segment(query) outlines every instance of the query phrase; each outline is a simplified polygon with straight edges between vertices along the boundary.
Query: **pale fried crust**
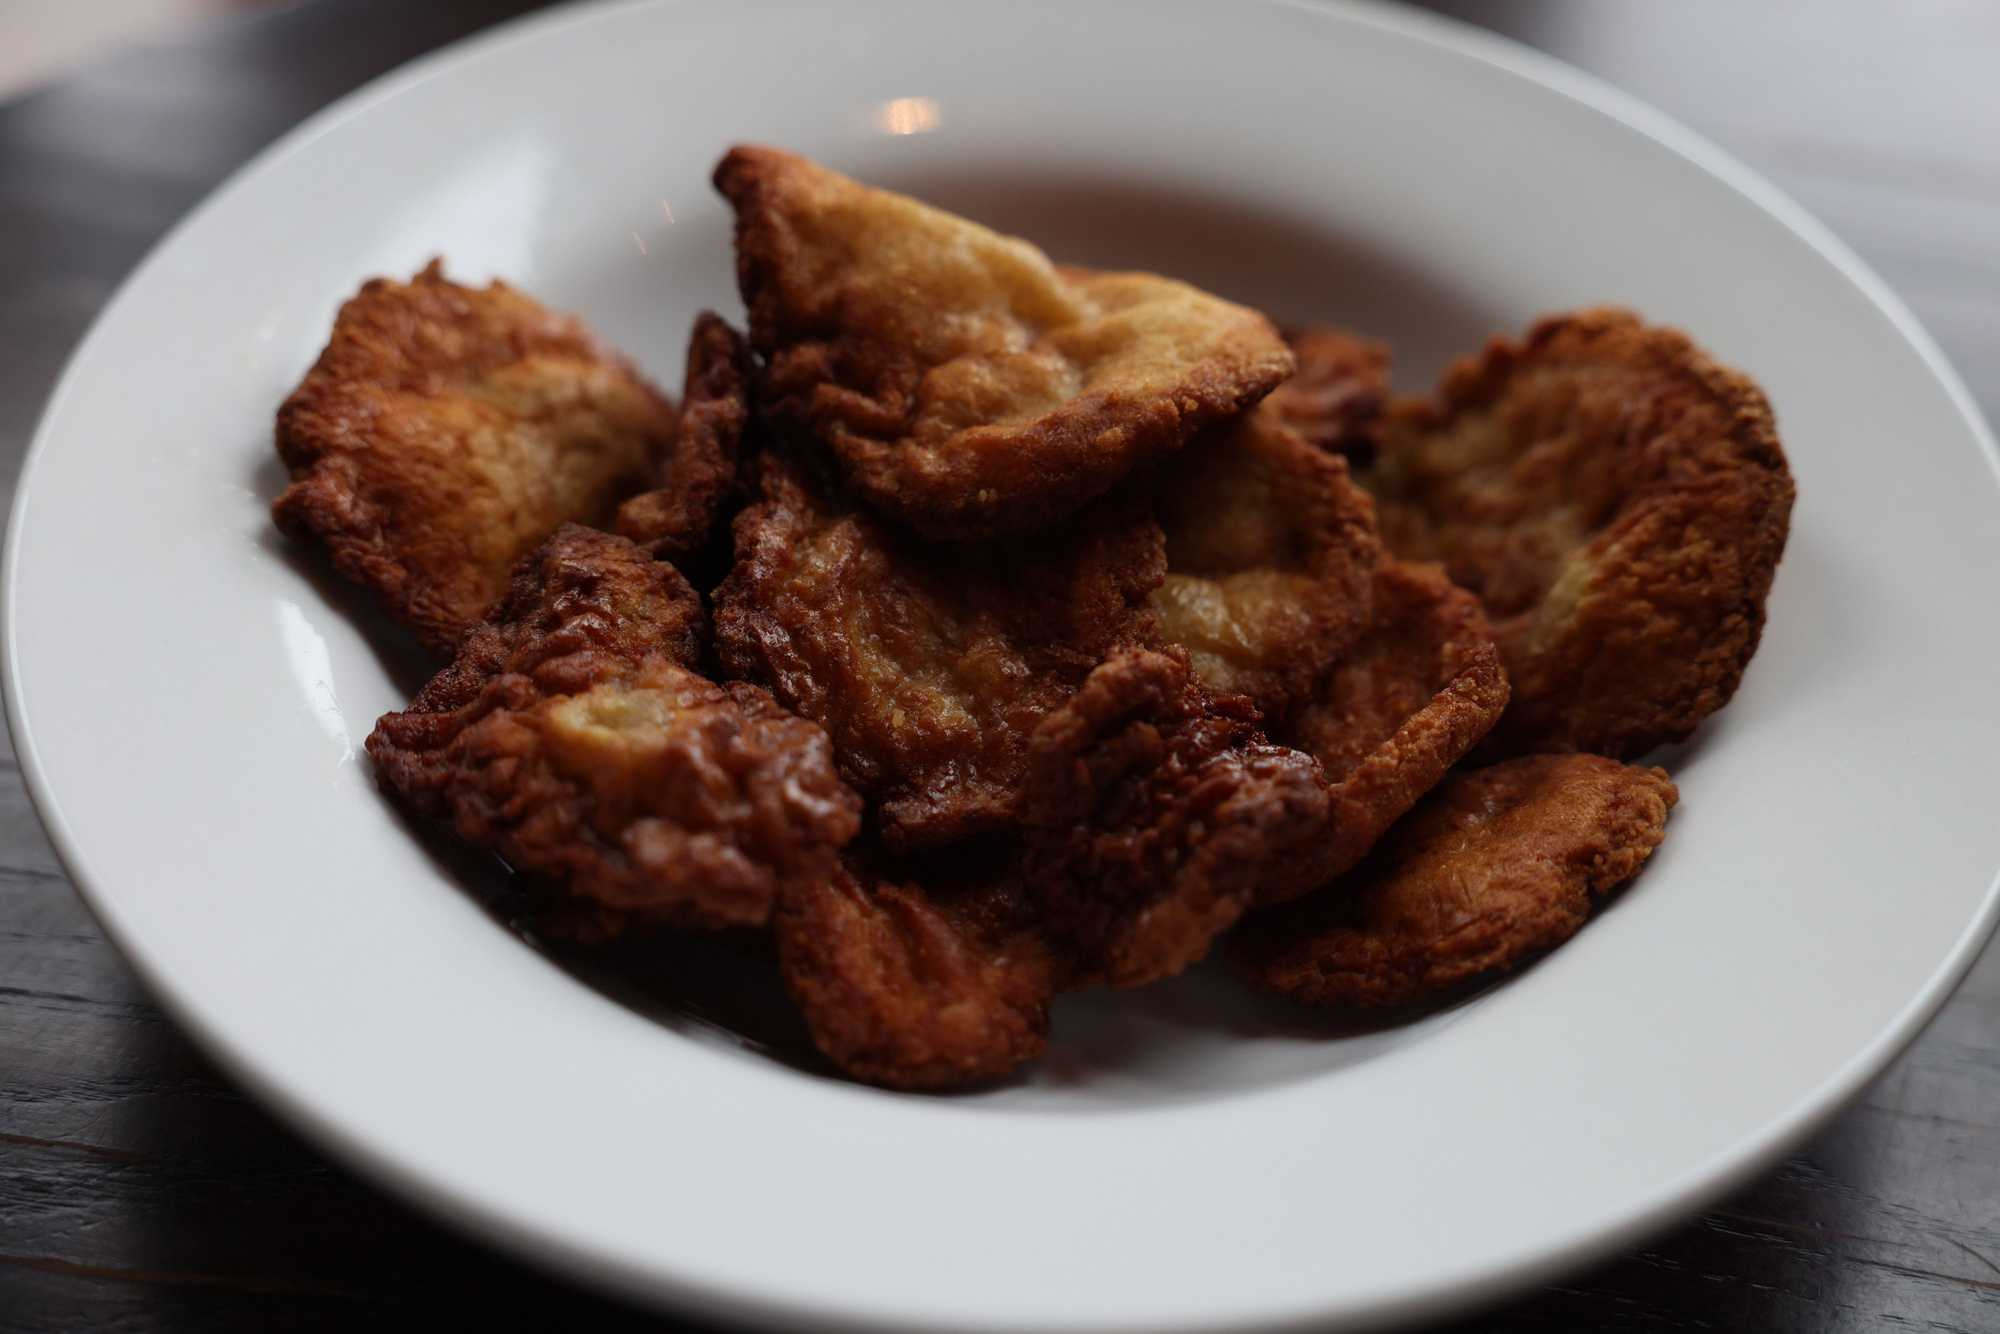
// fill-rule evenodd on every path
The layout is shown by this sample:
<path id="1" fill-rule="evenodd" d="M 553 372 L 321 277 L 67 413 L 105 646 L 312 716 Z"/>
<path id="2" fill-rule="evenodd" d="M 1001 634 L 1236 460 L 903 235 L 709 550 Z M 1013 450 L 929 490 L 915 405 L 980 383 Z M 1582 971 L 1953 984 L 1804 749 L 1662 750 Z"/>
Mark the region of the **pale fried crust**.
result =
<path id="1" fill-rule="evenodd" d="M 1330 820 L 1327 791 L 1314 761 L 1297 751 L 1269 744 L 1256 728 L 1256 713 L 1241 696 L 1212 698 L 1198 685 L 1183 654 L 1136 650 L 1107 662 L 1035 732 L 1030 753 L 1028 881 L 1041 897 L 1046 925 L 1085 979 L 1129 987 L 1175 974 L 1205 955 L 1213 942 L 1261 892 L 1300 893 L 1315 883 L 1315 854 Z"/>
<path id="2" fill-rule="evenodd" d="M 946 1089 L 992 1082 L 1038 1056 L 1045 1044 L 1057 970 L 1017 883 L 1005 880 L 949 889 L 887 880 L 845 861 L 826 876 L 798 881 L 784 891 L 773 921 L 783 976 L 821 1051 L 851 1077 L 896 1089 Z"/>
<path id="3" fill-rule="evenodd" d="M 1316 884 L 1353 866 L 1500 718 L 1509 698 L 1508 682 L 1478 600 L 1452 584 L 1437 567 L 1388 561 L 1376 573 L 1373 620 L 1361 640 L 1320 683 L 1311 698 L 1275 731 L 1277 739 L 1315 756 L 1329 785 L 1332 820 L 1315 858 Z M 1286 897 L 1286 884 L 1273 882 L 1260 897 L 1266 903 Z"/>
<path id="4" fill-rule="evenodd" d="M 738 146 L 719 163 L 714 183 L 736 209 L 738 274 L 754 348 L 766 358 L 765 404 L 775 424 L 830 449 L 855 489 L 873 505 L 934 537 L 969 539 L 1047 525 L 1107 490 L 1142 460 L 1176 449 L 1196 432 L 1254 402 L 1292 371 L 1291 353 L 1262 315 L 1150 274 L 1099 274 L 1057 269 L 1034 247 L 895 194 L 866 187 L 793 154 Z"/>
<path id="5" fill-rule="evenodd" d="M 1433 402 L 1399 404 L 1392 410 L 1378 463 L 1360 478 L 1377 495 L 1383 539 L 1399 556 L 1439 560 L 1487 605 L 1515 691 L 1512 704 L 1481 755 L 1580 750 L 1626 757 L 1683 737 L 1731 697 L 1759 640 L 1766 598 L 1786 539 L 1794 490 L 1767 400 L 1749 379 L 1714 362 L 1677 330 L 1648 327 L 1628 312 L 1604 309 L 1545 319 L 1519 343 L 1502 339 L 1448 371 Z"/>
<path id="6" fill-rule="evenodd" d="M 1634 875 L 1660 841 L 1678 792 L 1665 773 L 1586 754 L 1528 756 L 1449 777 L 1351 874 L 1310 898 L 1255 918 L 1237 938 L 1237 955 L 1254 984 L 1307 1003 L 1328 1006 L 1406 1005 L 1479 977 L 1513 968 L 1575 935 L 1601 897 Z"/>
<path id="7" fill-rule="evenodd" d="M 729 674 L 766 683 L 788 707 L 828 728 L 847 778 L 877 803 L 884 836 L 898 850 L 1012 826 L 1026 772 L 1028 735 L 1108 655 L 1153 633 L 1144 599 L 1163 577 L 1164 543 L 1141 497 L 1111 497 L 1027 547 L 1002 543 L 927 544 L 834 499 L 792 462 L 774 453 L 763 461 L 762 500 L 737 518 L 737 566 L 716 593 L 718 651 Z"/>
<path id="8" fill-rule="evenodd" d="M 615 531 L 666 559 L 682 561 L 701 553 L 713 537 L 724 507 L 735 493 L 750 410 L 751 358 L 744 338 L 713 312 L 703 312 L 696 320 L 689 343 L 682 402 L 674 438 L 652 461 L 651 489 L 625 500 L 616 513 Z"/>
<path id="9" fill-rule="evenodd" d="M 1383 413 L 1388 393 L 1389 347 L 1325 325 L 1287 330 L 1285 337 L 1297 360 L 1297 372 L 1271 392 L 1265 403 L 1288 425 L 1317 448 L 1349 458 L 1358 467 L 1371 462 L 1380 443 Z"/>
<path id="10" fill-rule="evenodd" d="M 1370 500 L 1350 480 L 1345 461 L 1316 449 L 1285 425 L 1267 403 L 1206 434 L 1160 467 L 1152 482 L 1156 512 L 1166 535 L 1168 575 L 1151 597 L 1165 640 L 1187 648 L 1201 682 L 1214 692 L 1248 694 L 1269 717 L 1287 713 L 1361 633 L 1368 622 L 1373 572 L 1381 557 Z"/>
<path id="11" fill-rule="evenodd" d="M 766 920 L 780 885 L 791 875 L 823 875 L 859 825 L 860 801 L 838 780 L 826 735 L 749 684 L 715 685 L 691 670 L 704 638 L 700 599 L 675 570 L 624 539 L 568 525 L 522 563 L 503 602 L 464 638 L 456 660 L 423 688 L 408 710 L 383 717 L 366 744 L 379 780 L 392 796 L 418 814 L 448 820 L 459 836 L 600 910 L 605 931 L 630 918 L 684 925 L 756 925 Z"/>
<path id="12" fill-rule="evenodd" d="M 322 545 L 339 573 L 369 589 L 389 611 L 442 653 L 499 598 L 514 564 L 564 521 L 604 521 L 622 497 L 643 482 L 647 458 L 673 438 L 674 408 L 621 358 L 599 346 L 577 320 L 552 313 L 502 282 L 477 290 L 449 282 L 436 260 L 407 284 L 373 279 L 342 307 L 325 350 L 277 414 L 276 445 L 293 481 L 272 507 L 274 520 L 288 535 Z"/>

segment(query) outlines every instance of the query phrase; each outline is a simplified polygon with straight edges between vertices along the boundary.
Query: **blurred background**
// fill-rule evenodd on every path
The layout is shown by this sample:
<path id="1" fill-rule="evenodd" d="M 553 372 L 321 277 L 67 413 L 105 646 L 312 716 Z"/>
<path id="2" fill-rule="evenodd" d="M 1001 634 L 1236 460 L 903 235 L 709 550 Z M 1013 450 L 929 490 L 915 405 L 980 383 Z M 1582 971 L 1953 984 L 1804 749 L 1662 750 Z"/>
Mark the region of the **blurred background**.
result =
<path id="1" fill-rule="evenodd" d="M 2000 341 L 1988 322 L 2000 267 L 2000 0 L 1426 0 L 1418 6 L 1489 27 L 1568 60 L 1660 106 L 1725 145 L 1829 222 L 1912 303 L 1978 394 L 1989 418 L 2000 415 Z M 542 0 L 0 0 L 0 107 L 14 102 L 0 147 L 36 155 L 80 152 L 84 161 L 141 175 L 152 184 L 142 214 L 112 221 L 88 211 L 95 198 L 77 198 L 75 224 L 89 233 L 116 232 L 121 274 L 143 249 L 128 238 L 154 236 L 220 178 L 217 172 L 181 174 L 182 165 L 239 162 L 306 114 L 396 63 L 479 28 L 543 6 Z M 0 281 L 37 281 L 0 254 Z M 0 432 L 25 425 L 0 406 Z M 28 353 L 59 358 L 66 344 Z"/>
<path id="2" fill-rule="evenodd" d="M 41 833 L 9 751 L 0 750 L 0 1331 L 343 1330 L 426 1319 L 452 1329 L 686 1329 L 583 1294 L 447 1233 L 320 1158 L 223 1078 L 153 1006 L 77 900 Z M 170 226 L 248 157 L 319 107 L 413 56 L 535 7 L 518 0 L 0 0 L 0 503 L 9 499 L 23 448 L 64 358 L 127 273 Z M 1426 6 L 1534 45 L 1649 100 L 1766 174 L 1863 255 L 1929 327 L 1991 419 L 2000 419 L 2000 0 L 1439 0 Z M 1924 1036 L 1868 1094 L 1786 1162 L 1709 1213 L 1618 1259 L 1453 1327 L 1461 1334 L 1555 1330 L 1853 1332 L 1907 1328 L 1961 1334 L 2000 1330 L 2000 955 L 1990 951 Z M 1910 442 L 1883 440 L 1885 467 Z"/>
<path id="3" fill-rule="evenodd" d="M 0 101 L 15 96 L 101 54 L 150 37 L 168 37 L 208 20 L 237 12 L 269 7 L 276 0 L 5 0 L 0 5 Z"/>

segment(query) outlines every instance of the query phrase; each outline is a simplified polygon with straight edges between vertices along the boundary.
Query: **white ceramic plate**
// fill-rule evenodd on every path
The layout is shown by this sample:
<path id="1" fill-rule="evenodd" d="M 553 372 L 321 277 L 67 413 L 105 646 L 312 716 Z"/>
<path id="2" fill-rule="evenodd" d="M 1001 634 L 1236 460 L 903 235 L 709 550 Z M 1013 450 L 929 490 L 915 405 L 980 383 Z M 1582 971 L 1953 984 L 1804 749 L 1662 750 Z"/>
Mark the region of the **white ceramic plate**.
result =
<path id="1" fill-rule="evenodd" d="M 1564 68 L 1471 30 L 1391 10 L 1118 1 L 1041 10 L 983 3 L 619 5 L 553 13 L 421 62 L 316 117 L 215 194 L 135 274 L 74 358 L 36 439 L 7 548 L 9 717 L 29 781 L 61 855 L 108 930 L 172 1011 L 244 1081 L 342 1157 L 431 1208 L 519 1251 L 643 1297 L 746 1316 L 919 1326 L 1166 1330 L 1402 1317 L 1491 1294 L 1616 1247 L 1715 1196 L 1825 1118 L 1911 1038 L 1964 970 L 1995 917 L 1999 507 L 1993 443 L 1930 340 L 1853 256 L 1769 187 L 1681 128 Z M 1341 1034 L 1198 977 L 1134 997 L 1078 998 L 1059 1009 L 1057 1048 L 1024 1085 L 953 1100 L 888 1095 L 798 1071 L 677 1010 L 650 1017 L 563 971 L 499 928 L 377 799 L 357 743 L 404 689 L 341 602 L 269 530 L 271 411 L 315 353 L 338 301 L 368 274 L 407 274 L 441 251 L 461 276 L 500 274 L 582 313 L 670 384 L 695 310 L 734 309 L 726 214 L 705 181 L 730 140 L 774 141 L 1039 238 L 1062 259 L 1166 269 L 1291 318 L 1337 319 L 1395 339 L 1405 386 L 1425 385 L 1445 357 L 1545 310 L 1612 299 L 1684 327 L 1769 388 L 1801 491 L 1763 649 L 1734 705 L 1673 758 L 1685 798 L 1652 869 L 1569 948 L 1475 1001 L 1407 1028 Z"/>

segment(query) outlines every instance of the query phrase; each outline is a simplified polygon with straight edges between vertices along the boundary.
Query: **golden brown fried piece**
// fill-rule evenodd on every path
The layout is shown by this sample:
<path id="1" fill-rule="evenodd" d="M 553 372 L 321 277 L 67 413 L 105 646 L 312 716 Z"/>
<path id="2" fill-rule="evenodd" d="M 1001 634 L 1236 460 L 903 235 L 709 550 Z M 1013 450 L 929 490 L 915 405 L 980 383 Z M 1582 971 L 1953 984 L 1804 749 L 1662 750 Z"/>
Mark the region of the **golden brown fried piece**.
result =
<path id="1" fill-rule="evenodd" d="M 1678 791 L 1662 769 L 1633 767 L 1597 755 L 1530 756 L 1451 776 L 1411 814 L 1355 872 L 1312 897 L 1256 918 L 1238 938 L 1247 972 L 1256 985 L 1317 1006 L 1388 1006 L 1413 1002 L 1481 976 L 1509 970 L 1575 935 L 1598 899 L 1634 875 L 1660 841 Z"/>
<path id="2" fill-rule="evenodd" d="M 663 558 L 680 562 L 701 553 L 715 534 L 723 509 L 735 492 L 750 410 L 751 358 L 742 336 L 711 311 L 696 318 L 687 354 L 683 396 L 676 430 L 670 444 L 652 460 L 652 489 L 627 499 L 617 510 L 615 531 Z"/>
<path id="3" fill-rule="evenodd" d="M 1291 373 L 1292 355 L 1263 316 L 1173 280 L 1147 274 L 1057 270 L 1036 248 L 897 194 L 869 188 L 797 156 L 766 148 L 738 146 L 718 166 L 714 183 L 736 209 L 738 273 L 755 349 L 767 359 L 766 406 L 779 428 L 816 439 L 834 454 L 855 490 L 869 503 L 935 537 L 967 539 L 1042 526 L 1073 512 L 1150 457 L 1177 449 L 1202 427 L 1236 414 Z"/>
<path id="4" fill-rule="evenodd" d="M 1087 979 L 1128 987 L 1172 975 L 1204 956 L 1213 940 L 1260 895 L 1293 896 L 1319 882 L 1317 853 L 1331 818 L 1326 787 L 1311 757 L 1267 742 L 1256 728 L 1256 713 L 1241 696 L 1210 698 L 1180 653 L 1134 651 L 1108 661 L 1033 735 L 1025 815 L 1029 830 L 1028 881 L 1039 894 L 1047 928 Z"/>
<path id="5" fill-rule="evenodd" d="M 881 879 L 845 861 L 828 876 L 797 881 L 784 890 L 773 921 L 785 983 L 806 1017 L 818 1048 L 847 1074 L 869 1082 L 900 1089 L 942 1089 L 992 1082 L 1038 1056 L 1046 1043 L 1049 1003 L 1056 989 L 1058 965 L 1034 922 L 1034 911 L 1017 882 L 1005 879 L 964 886 L 904 883 Z"/>
<path id="6" fill-rule="evenodd" d="M 1385 344 L 1363 339 L 1336 328 L 1313 326 L 1288 331 L 1286 337 L 1298 363 L 1296 373 L 1273 390 L 1265 402 L 1282 420 L 1315 447 L 1344 456 L 1359 467 L 1373 460 L 1380 441 L 1383 412 L 1388 392 L 1389 351 Z"/>
<path id="7" fill-rule="evenodd" d="M 1519 343 L 1501 340 L 1447 372 L 1434 402 L 1399 404 L 1391 413 L 1380 458 L 1360 479 L 1377 495 L 1382 538 L 1401 557 L 1439 560 L 1486 604 L 1514 687 L 1513 703 L 1481 754 L 1579 750 L 1626 757 L 1683 737 L 1731 697 L 1762 633 L 1765 601 L 1785 542 L 1794 490 L 1765 396 L 1746 377 L 1718 365 L 1678 331 L 1649 327 L 1627 311 L 1589 310 L 1543 320 Z"/>
<path id="8" fill-rule="evenodd" d="M 1452 584 L 1437 567 L 1387 561 L 1376 571 L 1374 618 L 1362 639 L 1321 682 L 1310 699 L 1276 731 L 1277 739 L 1315 756 L 1330 787 L 1331 819 L 1328 835 L 1316 852 L 1317 883 L 1352 867 L 1500 718 L 1508 700 L 1508 683 L 1478 600 Z M 1262 896 L 1262 902 L 1277 902 L 1287 886 L 1275 883 Z"/>
<path id="9" fill-rule="evenodd" d="M 767 919 L 780 884 L 794 875 L 823 875 L 859 826 L 860 800 L 837 778 L 827 737 L 817 726 L 786 713 L 762 690 L 744 683 L 717 686 L 689 668 L 699 656 L 704 627 L 699 598 L 676 571 L 621 537 L 567 525 L 521 564 L 502 603 L 464 638 L 456 659 L 423 688 L 408 710 L 383 717 L 366 744 L 383 787 L 413 812 L 449 820 L 461 839 L 497 852 L 518 870 L 537 873 L 603 912 L 606 930 L 628 917 L 681 925 L 755 925 Z"/>
<path id="10" fill-rule="evenodd" d="M 1164 574 L 1164 543 L 1141 498 L 1112 497 L 1028 545 L 992 543 L 931 545 L 832 499 L 793 463 L 775 454 L 763 460 L 762 498 L 735 521 L 738 565 L 716 593 L 718 651 L 729 674 L 766 683 L 789 708 L 827 727 L 848 780 L 879 804 L 884 836 L 898 851 L 1012 825 L 1025 773 L 1028 735 L 1106 656 L 1152 633 L 1144 600 Z"/>
<path id="11" fill-rule="evenodd" d="M 1214 430 L 1162 465 L 1153 483 L 1154 505 L 1167 540 L 1167 575 L 1151 599 L 1165 640 L 1187 648 L 1200 681 L 1213 692 L 1248 694 L 1269 717 L 1285 714 L 1357 637 L 1368 622 L 1373 572 L 1381 556 L 1368 497 L 1351 483 L 1345 461 L 1315 449 L 1285 425 L 1265 404 Z"/>
<path id="12" fill-rule="evenodd" d="M 339 573 L 370 590 L 393 615 L 413 627 L 431 647 L 446 653 L 505 591 L 513 565 L 565 521 L 600 522 L 644 479 L 647 459 L 673 439 L 674 408 L 621 358 L 598 345 L 578 321 L 553 313 L 501 282 L 477 290 L 449 282 L 436 260 L 407 285 L 376 278 L 341 308 L 328 346 L 278 413 L 275 444 L 293 479 L 272 510 L 286 534 L 323 545 Z"/>

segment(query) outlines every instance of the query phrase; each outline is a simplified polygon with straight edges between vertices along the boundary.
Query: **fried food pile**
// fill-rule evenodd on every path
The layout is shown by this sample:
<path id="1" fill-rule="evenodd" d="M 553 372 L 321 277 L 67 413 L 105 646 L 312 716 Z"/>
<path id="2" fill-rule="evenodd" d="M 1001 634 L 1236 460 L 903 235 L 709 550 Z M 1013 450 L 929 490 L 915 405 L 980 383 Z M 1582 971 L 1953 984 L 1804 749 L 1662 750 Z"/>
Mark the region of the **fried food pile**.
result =
<path id="1" fill-rule="evenodd" d="M 1611 308 L 1553 316 L 1458 363 L 1424 399 L 1391 394 L 1388 348 L 1331 326 L 1293 328 L 1171 278 L 1059 266 L 1031 245 L 771 148 L 737 147 L 714 174 L 733 210 L 746 330 L 706 312 L 694 323 L 677 404 L 581 326 L 502 283 L 462 287 L 435 262 L 407 283 L 375 279 L 340 309 L 328 347 L 278 413 L 277 448 L 292 477 L 273 516 L 435 651 L 438 673 L 366 743 L 381 787 L 405 811 L 510 865 L 542 931 L 585 944 L 654 933 L 763 932 L 820 1052 L 847 1076 L 895 1089 L 949 1089 L 1003 1080 L 1043 1051 L 1061 992 L 1156 982 L 1217 952 L 1247 984 L 1317 1007 L 1434 1005 L 1561 945 L 1652 855 L 1679 794 L 1663 769 L 1630 763 L 1728 703 L 1756 646 L 1794 492 L 1764 395 L 1680 334 Z"/>

